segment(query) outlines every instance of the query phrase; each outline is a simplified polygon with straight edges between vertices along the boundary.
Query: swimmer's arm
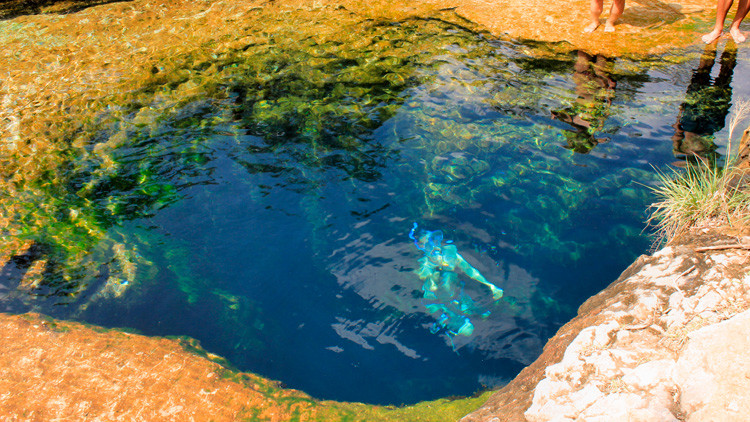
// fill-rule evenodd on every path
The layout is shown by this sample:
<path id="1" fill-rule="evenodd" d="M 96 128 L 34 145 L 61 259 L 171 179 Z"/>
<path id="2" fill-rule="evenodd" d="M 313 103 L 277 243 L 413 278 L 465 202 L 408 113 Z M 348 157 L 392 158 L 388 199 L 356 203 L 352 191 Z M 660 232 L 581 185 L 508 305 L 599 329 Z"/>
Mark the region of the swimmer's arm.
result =
<path id="1" fill-rule="evenodd" d="M 503 290 L 487 280 L 482 274 L 467 262 L 464 258 L 459 255 L 458 258 L 459 263 L 459 267 L 466 275 L 480 283 L 488 287 L 491 291 L 494 299 L 500 299 L 503 295 Z"/>

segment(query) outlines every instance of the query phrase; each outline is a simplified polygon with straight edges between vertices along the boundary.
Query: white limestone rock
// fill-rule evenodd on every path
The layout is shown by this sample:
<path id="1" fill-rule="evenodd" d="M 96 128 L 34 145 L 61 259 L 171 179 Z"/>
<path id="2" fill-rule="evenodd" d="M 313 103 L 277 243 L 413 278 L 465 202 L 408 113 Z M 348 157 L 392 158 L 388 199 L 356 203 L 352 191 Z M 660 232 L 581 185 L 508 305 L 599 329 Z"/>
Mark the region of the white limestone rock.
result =
<path id="1" fill-rule="evenodd" d="M 699 314 L 706 311 L 712 311 L 717 309 L 722 300 L 721 295 L 715 291 L 709 291 L 699 299 L 694 311 Z"/>
<path id="2" fill-rule="evenodd" d="M 747 353 L 750 348 L 750 311 L 745 311 L 723 322 L 702 328 L 690 334 L 688 342 L 674 368 L 672 377 L 680 391 L 680 404 L 683 410 L 688 416 L 687 421 L 746 421 L 750 411 L 750 361 L 747 357 Z"/>
<path id="3" fill-rule="evenodd" d="M 590 367 L 595 368 L 595 374 L 602 378 L 612 378 L 621 375 L 620 365 L 614 360 L 609 350 L 602 350 L 591 354 L 583 359 L 584 363 Z"/>
<path id="4" fill-rule="evenodd" d="M 634 393 L 619 393 L 608 395 L 599 400 L 592 405 L 579 415 L 576 421 L 587 422 L 678 422 L 678 419 L 673 415 L 667 409 L 660 406 L 652 406 L 649 401 Z"/>
<path id="5" fill-rule="evenodd" d="M 623 376 L 623 382 L 631 386 L 635 389 L 644 391 L 648 391 L 660 384 L 671 381 L 671 377 L 672 371 L 675 365 L 675 361 L 668 359 L 661 359 L 644 363 L 638 366 Z"/>

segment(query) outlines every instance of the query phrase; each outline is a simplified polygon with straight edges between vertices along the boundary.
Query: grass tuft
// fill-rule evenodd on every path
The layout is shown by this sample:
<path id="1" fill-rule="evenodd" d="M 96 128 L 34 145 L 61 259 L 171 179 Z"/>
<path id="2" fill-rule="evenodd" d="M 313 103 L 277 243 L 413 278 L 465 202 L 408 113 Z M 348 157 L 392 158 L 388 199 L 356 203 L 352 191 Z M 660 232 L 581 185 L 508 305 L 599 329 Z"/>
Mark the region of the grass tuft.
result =
<path id="1" fill-rule="evenodd" d="M 657 236 L 660 242 L 664 241 L 668 242 L 693 227 L 723 226 L 740 228 L 750 223 L 750 191 L 746 184 L 748 177 L 743 172 L 732 165 L 721 168 L 706 161 L 699 160 L 683 170 L 671 169 L 670 173 L 658 172 L 659 185 L 651 188 L 659 200 L 651 205 L 652 211 L 648 223 L 655 223 Z"/>
<path id="2" fill-rule="evenodd" d="M 658 200 L 650 206 L 651 211 L 648 222 L 656 227 L 657 245 L 669 242 L 679 235 L 687 232 L 692 228 L 702 227 L 735 228 L 741 231 L 750 227 L 750 173 L 746 168 L 748 164 L 739 162 L 739 154 L 732 156 L 731 140 L 734 130 L 744 116 L 750 114 L 750 103 L 742 102 L 737 105 L 737 112 L 732 118 L 730 124 L 727 164 L 723 167 L 704 159 L 689 161 L 685 169 L 671 169 L 667 172 L 657 171 L 659 182 L 656 187 L 651 188 Z M 745 139 L 750 131 L 749 127 L 740 143 L 740 149 L 749 141 Z"/>

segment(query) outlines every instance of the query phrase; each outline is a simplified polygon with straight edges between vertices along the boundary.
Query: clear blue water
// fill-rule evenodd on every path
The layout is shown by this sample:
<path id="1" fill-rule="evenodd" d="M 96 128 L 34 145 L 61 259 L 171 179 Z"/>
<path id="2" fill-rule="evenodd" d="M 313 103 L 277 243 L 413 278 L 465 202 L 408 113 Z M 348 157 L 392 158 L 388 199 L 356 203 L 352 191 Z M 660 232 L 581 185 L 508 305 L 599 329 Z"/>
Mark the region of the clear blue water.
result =
<path id="1" fill-rule="evenodd" d="M 227 358 L 236 367 L 269 377 L 319 398 L 394 405 L 474 392 L 506 383 L 538 356 L 546 340 L 573 315 L 583 301 L 612 282 L 652 241 L 644 227 L 656 169 L 680 160 L 671 140 L 682 109 L 699 110 L 705 98 L 688 89 L 702 50 L 686 51 L 687 61 L 664 57 L 645 62 L 548 53 L 543 47 L 492 41 L 444 23 L 411 22 L 397 26 L 364 28 L 362 36 L 410 43 L 415 51 L 403 54 L 373 49 L 357 53 L 368 60 L 352 59 L 343 46 L 301 46 L 295 51 L 231 52 L 217 60 L 221 82 L 200 84 L 207 73 L 157 82 L 150 103 L 139 102 L 104 114 L 88 151 L 72 161 L 68 189 L 87 200 L 108 233 L 94 248 L 77 290 L 64 295 L 43 283 L 32 301 L 5 294 L 5 309 L 17 312 L 33 309 L 101 325 L 134 328 L 147 335 L 185 335 L 197 338 L 205 349 Z M 488 290 L 466 278 L 466 293 L 491 313 L 486 319 L 474 318 L 475 332 L 468 337 L 429 332 L 435 320 L 424 308 L 422 282 L 414 272 L 421 254 L 407 235 L 415 222 L 427 230 L 442 230 L 469 262 L 506 293 L 503 299 L 494 303 Z M 735 104 L 750 88 L 739 78 L 748 68 L 748 54 L 740 49 L 731 83 L 708 97 Z M 727 128 L 717 124 L 702 133 L 724 154 Z M 180 97 L 181 87 L 196 81 L 206 89 L 197 96 Z M 719 77 L 718 60 L 703 87 Z M 4 280 L 19 276 L 6 264 Z"/>

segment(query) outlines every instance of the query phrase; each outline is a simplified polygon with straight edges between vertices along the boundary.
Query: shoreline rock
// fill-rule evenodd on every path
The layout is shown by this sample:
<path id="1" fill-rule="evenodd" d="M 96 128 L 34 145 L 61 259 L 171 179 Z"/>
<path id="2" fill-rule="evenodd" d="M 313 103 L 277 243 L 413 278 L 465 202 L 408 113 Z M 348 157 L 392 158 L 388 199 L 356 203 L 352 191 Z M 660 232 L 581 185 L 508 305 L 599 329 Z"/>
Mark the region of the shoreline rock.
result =
<path id="1" fill-rule="evenodd" d="M 580 307 L 578 316 L 561 328 L 548 343 L 539 359 L 507 386 L 494 394 L 482 408 L 463 418 L 462 422 L 526 420 L 530 421 L 567 420 L 649 421 L 702 420 L 738 420 L 750 412 L 750 401 L 746 393 L 750 385 L 750 366 L 743 357 L 750 341 L 746 330 L 741 328 L 750 318 L 750 250 L 735 248 L 719 249 L 715 246 L 737 245 L 738 238 L 712 235 L 706 232 L 664 248 L 650 256 L 642 256 L 622 274 L 619 279 Z M 750 243 L 750 238 L 742 238 L 742 244 Z"/>
<path id="2" fill-rule="evenodd" d="M 302 392 L 285 388 L 279 383 L 254 374 L 238 372 L 226 367 L 223 359 L 204 351 L 194 339 L 151 337 L 67 321 L 56 320 L 37 314 L 0 314 L 0 420 L 45 421 L 63 418 L 74 420 L 119 420 L 172 421 L 176 420 L 217 421 L 251 420 L 270 421 L 405 421 L 454 421 L 486 400 L 489 394 L 460 400 L 442 399 L 404 407 L 382 406 L 317 400 Z"/>

